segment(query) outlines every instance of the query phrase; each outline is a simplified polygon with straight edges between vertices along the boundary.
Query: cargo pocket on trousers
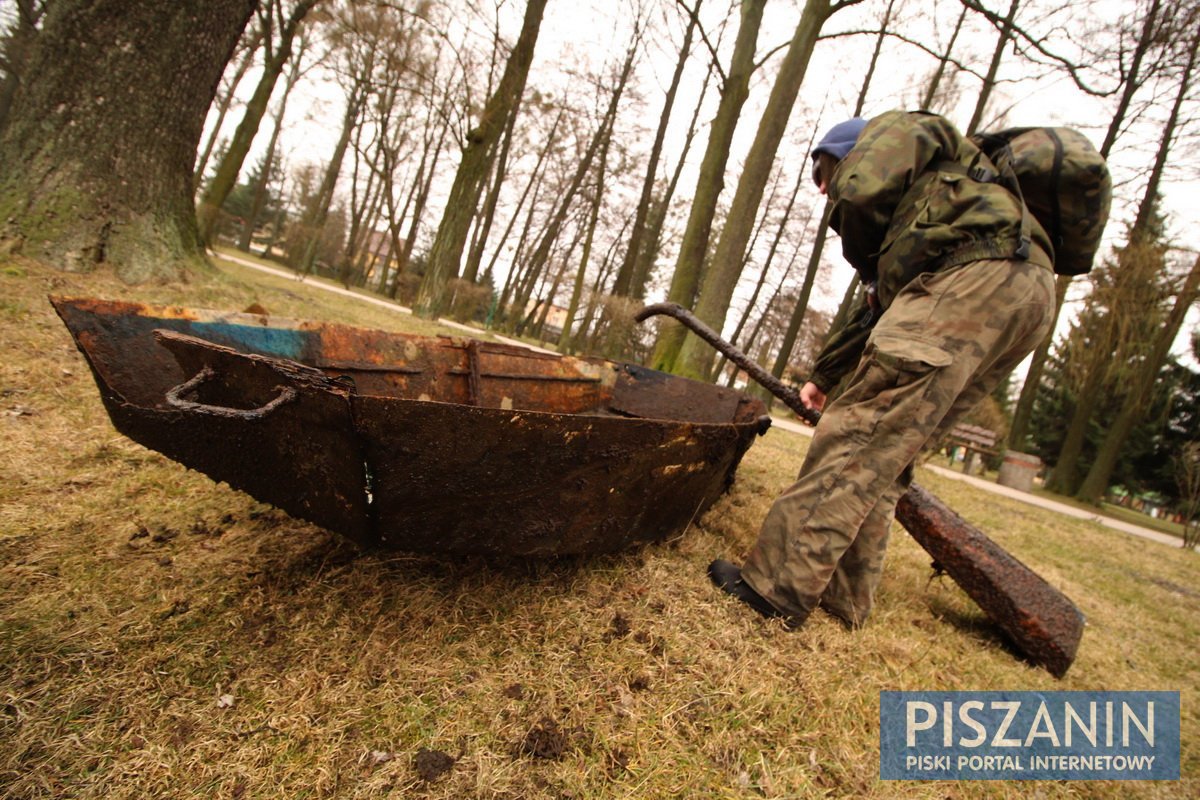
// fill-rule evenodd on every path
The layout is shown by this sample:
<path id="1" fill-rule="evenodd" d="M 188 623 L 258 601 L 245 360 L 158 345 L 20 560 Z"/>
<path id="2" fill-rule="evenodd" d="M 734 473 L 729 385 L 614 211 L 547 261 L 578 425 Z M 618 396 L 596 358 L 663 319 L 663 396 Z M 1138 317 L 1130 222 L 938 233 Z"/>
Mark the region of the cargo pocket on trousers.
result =
<path id="1" fill-rule="evenodd" d="M 949 366 L 954 359 L 950 353 L 930 341 L 917 338 L 892 335 L 878 331 L 871 338 L 864 353 L 856 387 L 846 390 L 856 395 L 847 410 L 845 425 L 846 436 L 857 445 L 865 446 L 878 436 L 877 427 L 897 406 L 916 403 L 915 409 L 925 405 L 925 395 L 929 388 L 937 383 L 936 379 L 928 380 L 936 370 Z M 916 386 L 923 381 L 925 386 Z"/>
<path id="2" fill-rule="evenodd" d="M 905 386 L 932 370 L 949 366 L 953 360 L 952 355 L 935 343 L 915 337 L 905 337 L 876 332 L 869 342 L 874 351 L 873 357 L 883 366 L 897 373 L 895 380 L 897 387 Z"/>

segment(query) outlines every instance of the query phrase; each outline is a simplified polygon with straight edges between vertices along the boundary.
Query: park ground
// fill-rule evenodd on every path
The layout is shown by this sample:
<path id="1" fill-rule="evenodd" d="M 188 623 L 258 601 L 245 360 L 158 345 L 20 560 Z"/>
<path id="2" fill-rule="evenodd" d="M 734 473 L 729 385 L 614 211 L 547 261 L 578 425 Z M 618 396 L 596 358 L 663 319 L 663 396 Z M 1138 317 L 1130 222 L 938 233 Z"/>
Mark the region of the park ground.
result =
<path id="1" fill-rule="evenodd" d="M 777 427 L 750 448 L 733 489 L 687 531 L 668 542 L 602 558 L 515 562 L 359 552 L 331 533 L 292 518 L 126 440 L 111 428 L 83 359 L 46 301 L 48 294 L 96 296 L 235 310 L 257 303 L 274 314 L 425 333 L 463 333 L 226 262 L 183 283 L 128 287 L 106 274 L 73 275 L 12 258 L 0 267 L 0 637 L 0 795 L 19 798 L 346 797 L 466 798 L 1175 797 L 1200 797 L 1200 724 L 1195 646 L 1200 629 L 1200 556 L 1021 503 L 921 469 L 920 482 L 1073 599 L 1089 620 L 1076 662 L 1062 681 L 1022 661 L 957 586 L 931 572 L 928 556 L 897 527 L 873 619 L 854 633 L 818 613 L 797 633 L 754 616 L 710 587 L 703 569 L 714 556 L 741 558 L 772 498 L 796 473 L 809 439 Z M 880 690 L 1180 690 L 1182 697 L 1182 780 L 1177 782 L 885 782 L 878 780 Z"/>

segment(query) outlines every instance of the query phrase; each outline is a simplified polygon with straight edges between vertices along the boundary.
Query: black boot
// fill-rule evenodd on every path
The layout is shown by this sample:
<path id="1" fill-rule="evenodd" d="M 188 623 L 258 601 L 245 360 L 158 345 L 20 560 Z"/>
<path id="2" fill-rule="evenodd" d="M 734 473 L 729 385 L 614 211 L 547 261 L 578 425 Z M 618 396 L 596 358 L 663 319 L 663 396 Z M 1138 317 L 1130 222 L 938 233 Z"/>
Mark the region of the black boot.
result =
<path id="1" fill-rule="evenodd" d="M 716 559 L 708 566 L 708 574 L 711 580 L 718 588 L 749 606 L 766 618 L 783 618 L 790 628 L 797 628 L 803 623 L 803 619 L 792 616 L 778 609 L 742 580 L 740 567 L 724 559 Z"/>

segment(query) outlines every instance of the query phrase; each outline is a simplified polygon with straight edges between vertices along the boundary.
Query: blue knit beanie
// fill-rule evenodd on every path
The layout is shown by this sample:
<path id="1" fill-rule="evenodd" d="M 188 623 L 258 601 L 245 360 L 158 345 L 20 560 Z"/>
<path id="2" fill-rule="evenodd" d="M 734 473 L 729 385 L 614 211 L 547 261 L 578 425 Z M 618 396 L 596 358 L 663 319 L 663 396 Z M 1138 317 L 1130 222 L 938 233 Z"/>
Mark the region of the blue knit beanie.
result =
<path id="1" fill-rule="evenodd" d="M 819 153 L 827 153 L 840 161 L 851 151 L 863 129 L 867 124 L 867 120 L 860 117 L 855 117 L 838 124 L 831 128 L 812 151 L 812 157 L 815 162 Z"/>

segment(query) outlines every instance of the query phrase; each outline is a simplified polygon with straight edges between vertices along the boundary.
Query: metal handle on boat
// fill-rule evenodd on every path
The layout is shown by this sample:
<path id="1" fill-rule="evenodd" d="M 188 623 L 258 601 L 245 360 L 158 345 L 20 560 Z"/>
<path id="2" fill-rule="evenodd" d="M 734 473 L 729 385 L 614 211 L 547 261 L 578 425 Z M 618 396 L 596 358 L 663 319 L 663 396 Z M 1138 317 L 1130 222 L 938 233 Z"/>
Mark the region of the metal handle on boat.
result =
<path id="1" fill-rule="evenodd" d="M 207 366 L 189 380 L 173 388 L 166 393 L 166 400 L 169 405 L 182 410 L 231 419 L 252 420 L 262 419 L 278 408 L 296 399 L 297 394 L 294 388 L 283 385 L 274 387 L 279 391 L 279 395 L 261 407 L 250 409 L 239 409 L 192 402 L 181 397 L 217 375 L 213 369 Z"/>

